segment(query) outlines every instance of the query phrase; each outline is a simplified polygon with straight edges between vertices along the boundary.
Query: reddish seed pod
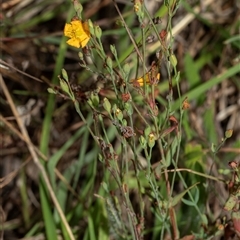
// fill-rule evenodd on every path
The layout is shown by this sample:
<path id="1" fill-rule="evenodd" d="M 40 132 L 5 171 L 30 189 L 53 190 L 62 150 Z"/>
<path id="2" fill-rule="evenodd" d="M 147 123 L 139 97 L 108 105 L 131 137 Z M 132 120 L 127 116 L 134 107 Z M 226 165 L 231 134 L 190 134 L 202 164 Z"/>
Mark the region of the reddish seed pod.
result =
<path id="1" fill-rule="evenodd" d="M 167 35 L 167 31 L 165 30 L 161 30 L 161 33 L 160 31 L 159 35 L 162 41 L 164 41 L 165 40 Z"/>

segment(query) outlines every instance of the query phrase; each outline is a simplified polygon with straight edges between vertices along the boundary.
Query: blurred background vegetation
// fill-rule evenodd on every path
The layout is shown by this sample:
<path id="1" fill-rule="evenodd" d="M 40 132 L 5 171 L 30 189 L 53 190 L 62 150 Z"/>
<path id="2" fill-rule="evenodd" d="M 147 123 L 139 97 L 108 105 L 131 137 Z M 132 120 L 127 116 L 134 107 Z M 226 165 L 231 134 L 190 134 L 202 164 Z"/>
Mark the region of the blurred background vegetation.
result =
<path id="1" fill-rule="evenodd" d="M 1 51 L 0 68 L 1 78 L 0 99 L 1 109 L 0 140 L 0 207 L 1 239 L 72 239 L 65 224 L 59 216 L 56 205 L 40 173 L 39 168 L 33 160 L 28 147 L 35 146 L 42 164 L 45 168 L 55 195 L 61 207 L 75 239 L 134 239 L 173 239 L 169 214 L 163 222 L 161 214 L 157 210 L 143 170 L 138 176 L 142 185 L 142 203 L 138 199 L 136 177 L 131 169 L 125 180 L 129 191 L 129 198 L 138 222 L 133 228 L 141 233 L 130 234 L 127 222 L 127 213 L 122 210 L 121 192 L 117 191 L 118 187 L 111 177 L 106 165 L 99 161 L 100 148 L 94 141 L 85 124 L 76 112 L 73 103 L 62 96 L 49 94 L 47 88 L 58 88 L 62 67 L 67 71 L 70 84 L 77 92 L 81 110 L 89 126 L 94 130 L 94 114 L 87 105 L 88 93 L 101 86 L 101 100 L 105 97 L 112 99 L 116 98 L 108 84 L 98 78 L 103 71 L 105 62 L 96 56 L 89 64 L 94 71 L 88 71 L 80 66 L 79 49 L 67 46 L 63 31 L 64 26 L 75 14 L 72 2 L 59 0 L 52 1 L 42 0 L 2 0 L 0 13 L 1 25 Z M 196 202 L 187 195 L 181 195 L 174 206 L 180 239 L 238 239 L 230 211 L 223 210 L 230 194 L 226 182 L 232 181 L 237 190 L 236 178 L 227 163 L 234 162 L 237 166 L 240 159 L 240 61 L 240 5 L 238 0 L 170 1 L 145 0 L 144 3 L 151 18 L 159 18 L 157 25 L 158 31 L 164 33 L 164 29 L 171 29 L 174 41 L 169 45 L 177 60 L 177 69 L 180 81 L 181 99 L 175 81 L 173 81 L 173 98 L 170 109 L 178 120 L 180 118 L 179 107 L 186 96 L 191 106 L 184 114 L 181 123 L 181 140 L 179 148 L 178 166 L 169 166 L 168 170 L 185 169 L 181 174 L 188 187 L 200 182 L 197 188 L 191 190 Z M 82 0 L 84 19 L 89 19 L 102 29 L 102 43 L 107 56 L 112 56 L 110 45 L 115 44 L 121 64 L 127 63 L 131 70 L 131 79 L 135 79 L 143 74 L 136 57 L 132 52 L 134 48 L 112 0 L 100 0 L 86 1 Z M 142 28 L 133 9 L 133 1 L 115 0 L 126 23 L 136 39 L 142 40 Z M 161 79 L 156 88 L 156 104 L 160 114 L 168 108 L 169 77 L 166 58 L 160 66 Z M 151 42 L 146 34 L 145 52 L 146 66 L 148 70 L 161 47 L 155 35 Z M 114 124 L 110 121 L 105 123 L 108 139 L 114 147 L 118 148 L 120 140 Z M 24 117 L 24 121 L 30 139 L 27 143 L 12 110 L 13 104 Z M 182 180 L 177 177 L 172 183 L 174 196 L 187 190 Z M 145 104 L 135 90 L 133 100 L 141 108 L 141 114 L 145 116 L 147 111 Z M 160 160 L 159 151 L 153 149 L 151 163 L 154 170 Z M 170 6 L 177 4 L 178 8 L 171 21 L 166 3 Z M 159 181 L 159 188 L 162 195 L 166 196 L 166 184 L 162 176 Z M 135 132 L 140 132 L 142 123 L 135 117 L 134 128 Z M 225 139 L 225 133 L 229 129 L 234 130 L 231 138 Z M 142 220 L 138 209 L 143 202 L 145 206 Z M 10 93 L 12 105 L 6 95 L 6 91 Z M 146 153 L 142 153 L 142 161 L 146 162 Z M 87 56 L 87 49 L 80 50 Z M 193 171 L 204 174 L 201 176 L 193 173 Z M 205 215 L 205 222 L 199 212 Z M 224 145 L 220 144 L 224 138 Z M 141 228 L 142 221 L 145 228 Z"/>

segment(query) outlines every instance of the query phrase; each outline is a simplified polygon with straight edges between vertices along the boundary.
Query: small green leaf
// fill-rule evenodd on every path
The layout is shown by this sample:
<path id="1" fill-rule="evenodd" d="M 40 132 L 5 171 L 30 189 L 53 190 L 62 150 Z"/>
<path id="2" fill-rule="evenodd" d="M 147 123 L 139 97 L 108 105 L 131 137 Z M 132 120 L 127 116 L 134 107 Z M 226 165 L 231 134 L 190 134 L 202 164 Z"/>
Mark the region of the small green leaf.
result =
<path id="1" fill-rule="evenodd" d="M 62 75 L 64 79 L 68 82 L 69 80 L 68 75 L 65 69 L 62 69 Z"/>
<path id="2" fill-rule="evenodd" d="M 170 204 L 171 207 L 173 207 L 179 203 L 183 198 L 183 197 L 187 192 L 198 184 L 200 184 L 198 183 L 200 182 L 196 183 L 181 193 L 172 198 L 172 200 Z"/>
<path id="3" fill-rule="evenodd" d="M 196 205 L 198 203 L 199 199 L 199 189 L 197 187 L 196 189 L 195 200 L 194 198 Z"/>
<path id="4" fill-rule="evenodd" d="M 167 152 L 166 157 L 166 161 L 165 165 L 166 163 L 165 167 L 169 167 L 172 161 L 174 155 L 176 151 L 178 144 L 178 139 L 179 138 L 175 137 L 170 147 Z"/>
<path id="5" fill-rule="evenodd" d="M 183 198 L 181 199 L 183 203 L 189 206 L 193 206 L 197 205 L 193 202 Z"/>
<path id="6" fill-rule="evenodd" d="M 108 186 L 109 185 L 105 183 L 107 182 L 102 182 L 101 184 L 103 188 L 106 192 L 109 192 Z"/>
<path id="7" fill-rule="evenodd" d="M 151 132 L 151 127 L 147 126 L 149 127 L 145 128 L 144 133 L 145 137 L 147 137 Z"/>
<path id="8" fill-rule="evenodd" d="M 128 126 L 126 125 L 128 124 L 126 119 L 123 119 L 122 121 L 122 125 L 124 126 Z"/>

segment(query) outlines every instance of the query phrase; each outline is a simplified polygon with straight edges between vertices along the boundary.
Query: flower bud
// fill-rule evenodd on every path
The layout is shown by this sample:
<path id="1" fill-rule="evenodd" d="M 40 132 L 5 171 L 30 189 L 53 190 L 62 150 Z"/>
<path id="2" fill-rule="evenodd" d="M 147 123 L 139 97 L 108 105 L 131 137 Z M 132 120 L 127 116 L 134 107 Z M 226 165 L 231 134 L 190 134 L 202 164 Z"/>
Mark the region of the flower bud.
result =
<path id="1" fill-rule="evenodd" d="M 154 147 L 155 143 L 155 135 L 152 133 L 151 132 L 148 136 L 148 145 L 150 148 Z"/>
<path id="2" fill-rule="evenodd" d="M 79 18 L 81 19 L 81 15 L 83 8 L 81 3 L 77 0 L 73 0 L 73 3 L 74 9 L 76 12 Z"/>
<path id="3" fill-rule="evenodd" d="M 60 78 L 59 81 L 60 79 L 60 86 L 62 90 L 63 91 L 69 94 L 69 87 L 66 81 Z"/>
<path id="4" fill-rule="evenodd" d="M 115 112 L 115 114 L 118 120 L 121 121 L 122 121 L 123 117 L 123 113 L 122 113 L 121 109 L 117 108 Z"/>
<path id="5" fill-rule="evenodd" d="M 232 129 L 228 129 L 230 130 L 225 131 L 225 138 L 231 138 L 232 134 L 233 134 L 233 130 Z"/>
<path id="6" fill-rule="evenodd" d="M 112 68 L 113 63 L 112 65 L 112 59 L 109 57 L 108 56 L 106 60 L 107 65 L 111 70 Z"/>
<path id="7" fill-rule="evenodd" d="M 113 55 L 116 56 L 117 54 L 116 48 L 115 45 L 110 45 L 110 49 Z"/>
<path id="8" fill-rule="evenodd" d="M 99 97 L 97 93 L 91 92 L 90 98 L 94 107 L 98 107 L 99 105 Z"/>
<path id="9" fill-rule="evenodd" d="M 104 101 L 103 104 L 104 109 L 110 114 L 111 112 L 111 104 L 107 98 L 106 97 L 102 100 Z"/>
<path id="10" fill-rule="evenodd" d="M 91 35 L 95 35 L 94 26 L 91 20 L 89 18 L 88 21 L 88 25 Z"/>
<path id="11" fill-rule="evenodd" d="M 69 80 L 68 77 L 68 75 L 65 69 L 62 69 L 62 74 L 63 78 L 67 81 Z"/>
<path id="12" fill-rule="evenodd" d="M 141 135 L 139 139 L 141 146 L 143 149 L 146 148 L 146 143 L 147 143 L 145 138 Z"/>
<path id="13" fill-rule="evenodd" d="M 95 35 L 99 40 L 101 38 L 102 34 L 102 30 L 99 26 L 95 26 L 94 31 L 95 29 Z"/>
<path id="14" fill-rule="evenodd" d="M 172 55 L 169 57 L 170 64 L 171 63 L 174 68 L 177 66 L 177 59 L 175 55 L 174 54 L 170 54 Z"/>
<path id="15" fill-rule="evenodd" d="M 133 110 L 132 105 L 128 102 L 127 101 L 124 105 L 124 108 L 129 116 L 131 116 L 133 114 Z"/>

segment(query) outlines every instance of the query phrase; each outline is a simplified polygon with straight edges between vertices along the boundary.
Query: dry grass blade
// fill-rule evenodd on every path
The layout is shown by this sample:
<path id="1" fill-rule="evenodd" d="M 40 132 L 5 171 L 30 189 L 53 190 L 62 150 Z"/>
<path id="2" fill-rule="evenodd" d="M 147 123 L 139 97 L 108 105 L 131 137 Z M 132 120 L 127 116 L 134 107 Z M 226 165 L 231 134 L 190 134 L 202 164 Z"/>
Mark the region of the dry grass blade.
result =
<path id="1" fill-rule="evenodd" d="M 14 103 L 9 92 L 7 87 L 1 74 L 0 75 L 0 85 L 2 88 L 8 102 L 10 106 L 15 117 L 19 127 L 23 135 L 26 140 L 27 146 L 32 157 L 34 162 L 39 169 L 47 186 L 49 192 L 56 208 L 59 214 L 62 221 L 65 226 L 71 240 L 74 240 L 74 237 L 70 227 L 62 210 L 59 204 L 51 185 L 47 175 L 46 171 L 41 164 L 36 152 L 31 141 L 25 126 L 20 118 Z"/>

